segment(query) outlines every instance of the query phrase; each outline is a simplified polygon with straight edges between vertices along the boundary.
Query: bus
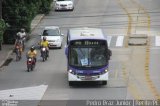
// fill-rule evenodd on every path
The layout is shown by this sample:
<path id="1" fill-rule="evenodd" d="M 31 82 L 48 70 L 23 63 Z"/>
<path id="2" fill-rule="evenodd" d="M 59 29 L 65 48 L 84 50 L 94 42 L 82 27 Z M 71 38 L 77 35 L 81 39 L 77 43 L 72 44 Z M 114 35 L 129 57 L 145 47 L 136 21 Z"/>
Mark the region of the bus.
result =
<path id="1" fill-rule="evenodd" d="M 105 85 L 107 84 L 108 78 L 108 70 L 109 62 L 111 54 L 111 50 L 108 48 L 108 44 L 106 39 L 102 31 L 102 29 L 98 28 L 91 28 L 86 27 L 82 28 L 72 28 L 68 30 L 67 37 L 67 45 L 65 51 L 65 52 L 67 59 L 67 69 L 69 86 L 71 86 L 79 82 L 84 81 L 91 81 L 100 82 L 100 84 Z"/>

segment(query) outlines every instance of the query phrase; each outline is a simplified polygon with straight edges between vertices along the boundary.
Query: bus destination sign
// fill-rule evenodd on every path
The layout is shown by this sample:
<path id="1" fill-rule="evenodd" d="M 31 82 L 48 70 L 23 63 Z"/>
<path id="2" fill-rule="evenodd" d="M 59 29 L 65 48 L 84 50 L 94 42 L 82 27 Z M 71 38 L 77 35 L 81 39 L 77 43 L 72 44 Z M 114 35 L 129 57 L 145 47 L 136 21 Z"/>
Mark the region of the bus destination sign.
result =
<path id="1" fill-rule="evenodd" d="M 72 40 L 71 45 L 76 46 L 97 46 L 100 45 L 98 46 L 103 45 L 105 44 L 105 41 L 99 40 L 76 40 L 78 41 L 73 41 Z"/>

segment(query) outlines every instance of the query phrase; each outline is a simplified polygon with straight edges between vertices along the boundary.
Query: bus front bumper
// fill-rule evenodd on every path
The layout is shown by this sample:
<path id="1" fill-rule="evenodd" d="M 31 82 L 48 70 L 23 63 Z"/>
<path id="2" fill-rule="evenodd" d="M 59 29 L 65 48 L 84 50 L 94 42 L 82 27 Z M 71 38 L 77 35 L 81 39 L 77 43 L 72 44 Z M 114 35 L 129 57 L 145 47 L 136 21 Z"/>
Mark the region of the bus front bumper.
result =
<path id="1" fill-rule="evenodd" d="M 68 73 L 68 81 L 107 81 L 108 79 L 108 72 L 101 75 L 89 76 L 81 76 L 75 75 L 69 72 Z"/>

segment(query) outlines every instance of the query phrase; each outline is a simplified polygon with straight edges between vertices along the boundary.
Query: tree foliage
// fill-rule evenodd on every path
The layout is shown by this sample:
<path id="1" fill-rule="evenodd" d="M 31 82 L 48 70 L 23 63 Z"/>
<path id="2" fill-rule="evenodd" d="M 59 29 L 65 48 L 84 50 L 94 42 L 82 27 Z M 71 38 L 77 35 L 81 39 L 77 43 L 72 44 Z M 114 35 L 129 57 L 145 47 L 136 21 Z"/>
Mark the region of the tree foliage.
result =
<path id="1" fill-rule="evenodd" d="M 6 25 L 4 20 L 2 19 L 0 19 L 0 41 L 2 41 L 3 37 L 4 30 L 6 29 Z"/>
<path id="2" fill-rule="evenodd" d="M 25 28 L 28 33 L 30 30 L 30 26 L 31 22 L 36 15 L 40 13 L 44 14 L 48 14 L 51 8 L 50 6 L 52 2 L 52 0 L 3 0 L 3 7 L 2 5 L 3 9 L 2 8 L 3 12 L 3 19 L 13 28 L 15 29 L 13 30 L 18 30 L 23 27 L 24 28 Z"/>

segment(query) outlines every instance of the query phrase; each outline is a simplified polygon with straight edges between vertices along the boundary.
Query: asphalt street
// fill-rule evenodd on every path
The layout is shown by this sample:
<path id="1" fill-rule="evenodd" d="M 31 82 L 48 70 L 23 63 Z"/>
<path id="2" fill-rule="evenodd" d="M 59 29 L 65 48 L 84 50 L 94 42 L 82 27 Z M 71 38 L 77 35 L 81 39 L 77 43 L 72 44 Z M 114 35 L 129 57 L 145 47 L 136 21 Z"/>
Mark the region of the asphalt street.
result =
<path id="1" fill-rule="evenodd" d="M 104 99 L 108 100 L 110 99 L 114 100 L 131 99 L 158 99 L 160 92 L 160 87 L 159 83 L 160 79 L 159 74 L 159 67 L 160 58 L 156 58 L 160 56 L 159 47 L 154 45 L 155 43 L 155 36 L 159 36 L 160 32 L 159 31 L 160 24 L 158 19 L 160 19 L 160 9 L 158 5 L 159 1 L 155 0 L 151 2 L 151 0 L 91 0 L 75 0 L 75 8 L 73 12 L 69 11 L 55 12 L 53 8 L 49 15 L 46 15 L 44 18 L 32 33 L 33 35 L 32 39 L 27 43 L 27 47 L 24 53 L 21 61 L 16 62 L 13 54 L 13 60 L 4 70 L 0 72 L 0 90 L 20 88 L 36 86 L 44 84 L 49 86 L 43 96 L 42 100 L 83 100 Z M 84 86 L 69 87 L 67 80 L 67 62 L 64 51 L 65 50 L 67 29 L 75 27 L 95 27 L 102 28 L 106 37 L 111 35 L 110 49 L 112 50 L 113 54 L 110 61 L 110 65 L 109 69 L 110 71 L 108 85 L 106 86 L 99 86 L 87 84 Z M 62 49 L 51 49 L 49 58 L 46 62 L 42 62 L 42 60 L 39 55 L 40 54 L 38 51 L 38 59 L 36 67 L 34 71 L 30 72 L 26 72 L 26 61 L 25 54 L 29 48 L 33 45 L 37 45 L 40 38 L 40 34 L 44 26 L 50 26 L 52 25 L 60 27 L 64 36 L 63 45 Z M 147 34 L 149 40 L 148 45 L 138 46 L 127 46 L 130 34 Z M 118 36 L 124 36 L 124 41 L 118 41 Z M 67 102 L 63 101 L 63 106 L 73 106 Z M 122 46 L 118 47 L 116 46 L 116 42 L 121 42 Z M 42 101 L 42 106 L 44 105 Z"/>

